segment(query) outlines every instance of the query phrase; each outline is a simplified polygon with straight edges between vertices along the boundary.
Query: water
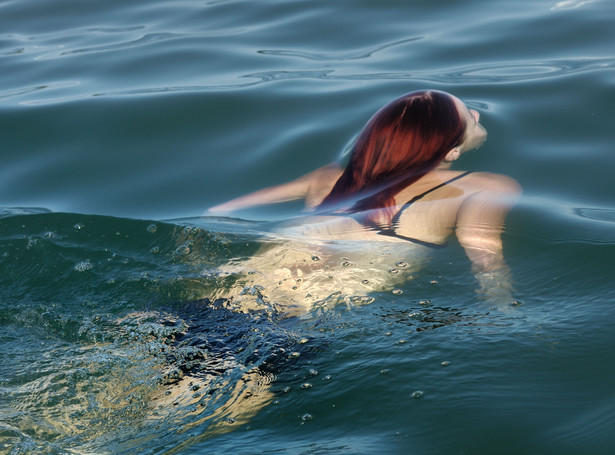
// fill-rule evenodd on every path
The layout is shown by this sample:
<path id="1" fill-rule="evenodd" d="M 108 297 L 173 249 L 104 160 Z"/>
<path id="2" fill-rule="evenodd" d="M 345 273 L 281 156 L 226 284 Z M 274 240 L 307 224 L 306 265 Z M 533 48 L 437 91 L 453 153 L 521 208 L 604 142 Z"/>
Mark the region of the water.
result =
<path id="1" fill-rule="evenodd" d="M 611 0 L 451 2 L 282 1 L 86 2 L 0 1 L 0 453 L 179 453 L 392 454 L 471 453 L 612 454 L 615 422 L 612 259 L 615 253 L 614 118 L 615 95 L 614 6 Z M 433 254 L 426 267 L 394 290 L 370 293 L 371 302 L 331 305 L 301 317 L 288 317 L 260 300 L 257 287 L 241 297 L 255 308 L 244 314 L 213 298 L 219 291 L 233 289 L 234 277 L 215 274 L 219 267 L 246 260 L 262 247 L 270 222 L 296 215 L 297 204 L 242 212 L 240 220 L 200 217 L 207 207 L 243 193 L 291 179 L 340 157 L 346 145 L 376 109 L 404 92 L 427 87 L 450 91 L 480 111 L 490 139 L 481 149 L 460 159 L 457 168 L 504 173 L 520 181 L 525 193 L 507 219 L 503 243 L 521 305 L 504 311 L 481 302 L 466 257 L 456 243 Z"/>

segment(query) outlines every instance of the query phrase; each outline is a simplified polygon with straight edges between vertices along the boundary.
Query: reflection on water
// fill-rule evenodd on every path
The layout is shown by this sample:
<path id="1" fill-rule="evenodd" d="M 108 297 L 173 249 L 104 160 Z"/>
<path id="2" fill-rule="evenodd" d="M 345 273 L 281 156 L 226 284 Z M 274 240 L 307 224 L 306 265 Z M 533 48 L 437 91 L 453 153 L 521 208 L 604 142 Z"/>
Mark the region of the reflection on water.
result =
<path id="1" fill-rule="evenodd" d="M 515 2 L 286 1 L 82 2 L 0 1 L 0 137 L 0 206 L 0 222 L 0 453 L 177 453 L 390 454 L 429 453 L 518 454 L 611 454 L 613 446 L 613 322 L 615 293 L 610 272 L 615 248 L 613 171 L 613 25 L 611 0 L 522 0 Z M 381 256 L 326 242 L 310 247 L 273 230 L 272 224 L 228 219 L 155 220 L 196 215 L 222 200 L 293 178 L 333 160 L 378 107 L 403 93 L 424 87 L 450 91 L 480 110 L 491 139 L 485 148 L 463 157 L 462 168 L 511 175 L 526 191 L 508 218 L 503 244 L 521 306 L 504 313 L 481 300 L 462 249 L 454 242 L 419 265 L 397 250 Z M 280 214 L 256 213 L 257 219 L 287 218 L 292 208 Z M 285 297 L 286 309 L 295 304 L 297 317 L 285 315 L 278 302 Z M 318 290 L 306 304 L 307 287 Z M 126 217 L 78 215 L 74 212 Z"/>

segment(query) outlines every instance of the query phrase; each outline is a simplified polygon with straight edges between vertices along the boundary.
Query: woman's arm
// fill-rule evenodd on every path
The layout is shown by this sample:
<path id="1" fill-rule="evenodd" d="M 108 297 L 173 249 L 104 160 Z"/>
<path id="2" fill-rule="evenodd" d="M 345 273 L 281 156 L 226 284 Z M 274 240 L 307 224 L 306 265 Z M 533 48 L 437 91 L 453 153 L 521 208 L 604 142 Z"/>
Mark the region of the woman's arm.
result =
<path id="1" fill-rule="evenodd" d="M 512 301 L 512 294 L 511 274 L 504 260 L 501 235 L 506 215 L 521 193 L 521 188 L 515 180 L 506 176 L 491 174 L 477 174 L 475 178 L 480 190 L 466 199 L 462 204 L 458 213 L 456 229 L 456 235 L 472 264 L 472 268 L 481 288 L 481 292 L 492 299 Z"/>
<path id="2" fill-rule="evenodd" d="M 329 174 L 337 165 L 333 164 L 315 170 L 303 176 L 289 182 L 274 186 L 262 189 L 209 208 L 206 213 L 227 213 L 255 206 L 285 202 L 306 198 L 310 192 L 317 191 L 321 185 L 324 174 Z"/>
<path id="3" fill-rule="evenodd" d="M 208 213 L 226 213 L 256 206 L 290 201 L 304 198 L 309 187 L 309 183 L 304 176 L 293 181 L 259 190 L 212 207 L 207 210 Z"/>

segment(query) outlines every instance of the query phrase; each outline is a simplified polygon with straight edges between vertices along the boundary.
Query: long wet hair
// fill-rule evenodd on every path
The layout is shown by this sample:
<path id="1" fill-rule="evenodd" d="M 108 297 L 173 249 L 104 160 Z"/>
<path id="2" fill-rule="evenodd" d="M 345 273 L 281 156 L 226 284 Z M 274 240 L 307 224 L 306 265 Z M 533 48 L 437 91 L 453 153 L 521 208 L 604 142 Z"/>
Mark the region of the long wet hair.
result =
<path id="1" fill-rule="evenodd" d="M 402 96 L 380 109 L 369 121 L 360 133 L 352 150 L 348 164 L 330 192 L 316 209 L 320 211 L 332 210 L 360 214 L 365 224 L 375 226 L 389 223 L 394 214 L 395 195 L 436 167 L 444 158 L 448 152 L 463 141 L 466 125 L 450 95 L 440 91 L 416 91 Z"/>

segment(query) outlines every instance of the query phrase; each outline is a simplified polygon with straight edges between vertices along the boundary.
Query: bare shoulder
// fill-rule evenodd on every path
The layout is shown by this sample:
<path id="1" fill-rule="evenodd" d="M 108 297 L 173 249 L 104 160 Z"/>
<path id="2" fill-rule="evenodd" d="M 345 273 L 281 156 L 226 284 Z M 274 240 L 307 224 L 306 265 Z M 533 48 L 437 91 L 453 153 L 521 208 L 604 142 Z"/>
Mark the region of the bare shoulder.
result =
<path id="1" fill-rule="evenodd" d="M 314 170 L 306 175 L 311 181 L 317 184 L 332 181 L 330 179 L 337 180 L 344 170 L 338 164 L 334 162 Z"/>
<path id="2" fill-rule="evenodd" d="M 481 192 L 486 191 L 502 195 L 516 196 L 522 194 L 522 188 L 518 182 L 513 178 L 505 175 L 486 172 L 474 172 L 469 174 L 460 182 L 465 186 L 469 187 L 475 192 Z"/>
<path id="3" fill-rule="evenodd" d="M 315 170 L 305 176 L 308 180 L 308 190 L 305 199 L 305 207 L 307 210 L 311 210 L 318 206 L 329 193 L 340 176 L 343 172 L 343 169 L 336 163 L 332 163 Z"/>

